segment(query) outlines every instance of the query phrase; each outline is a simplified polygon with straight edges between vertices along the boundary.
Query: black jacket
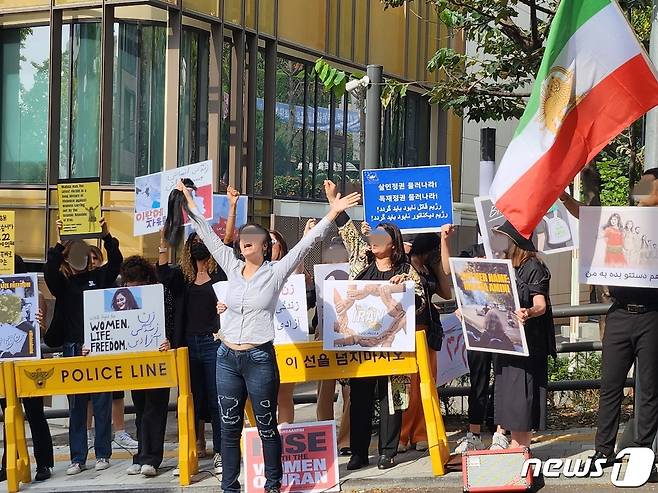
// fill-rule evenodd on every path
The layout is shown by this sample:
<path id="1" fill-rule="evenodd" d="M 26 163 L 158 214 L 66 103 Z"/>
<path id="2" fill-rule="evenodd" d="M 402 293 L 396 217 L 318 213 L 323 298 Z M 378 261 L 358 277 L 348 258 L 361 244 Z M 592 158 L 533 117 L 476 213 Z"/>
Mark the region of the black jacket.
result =
<path id="1" fill-rule="evenodd" d="M 188 304 L 189 289 L 190 283 L 187 282 L 182 271 L 179 266 L 162 265 L 158 264 L 157 270 L 159 281 L 170 291 L 174 298 L 174 327 L 172 336 L 169 338 L 172 348 L 186 347 L 186 333 L 185 329 L 186 319 L 186 311 Z M 227 280 L 225 273 L 219 268 L 211 277 L 211 282 L 214 283 Z M 219 331 L 219 315 L 217 318 L 217 326 L 215 332 Z"/>
<path id="2" fill-rule="evenodd" d="M 102 289 L 114 287 L 124 258 L 120 252 L 118 240 L 108 234 L 103 240 L 108 262 L 100 268 L 76 274 L 68 278 L 59 270 L 64 260 L 63 254 L 64 246 L 60 243 L 49 249 L 44 270 L 44 279 L 51 293 L 55 298 L 55 306 L 53 319 L 44 339 L 49 346 L 56 347 L 64 343 L 84 343 L 83 293 L 87 290 L 94 289 Z"/>

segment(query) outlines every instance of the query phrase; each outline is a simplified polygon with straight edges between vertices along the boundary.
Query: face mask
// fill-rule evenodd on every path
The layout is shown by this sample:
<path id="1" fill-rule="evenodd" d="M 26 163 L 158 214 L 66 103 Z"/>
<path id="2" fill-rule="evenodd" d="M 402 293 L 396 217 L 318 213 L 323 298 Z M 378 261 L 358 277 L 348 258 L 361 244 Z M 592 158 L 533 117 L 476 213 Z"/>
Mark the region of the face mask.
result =
<path id="1" fill-rule="evenodd" d="M 204 260 L 210 257 L 210 253 L 207 247 L 203 243 L 195 242 L 190 247 L 191 255 L 193 260 L 198 261 Z"/>

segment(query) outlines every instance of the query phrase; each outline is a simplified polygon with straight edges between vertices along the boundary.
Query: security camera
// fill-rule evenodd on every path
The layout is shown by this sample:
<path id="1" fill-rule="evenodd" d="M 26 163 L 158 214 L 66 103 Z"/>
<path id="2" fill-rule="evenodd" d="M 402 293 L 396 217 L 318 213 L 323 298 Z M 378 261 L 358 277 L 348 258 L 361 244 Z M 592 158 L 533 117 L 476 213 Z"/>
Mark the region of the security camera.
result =
<path id="1" fill-rule="evenodd" d="M 360 79 L 355 79 L 350 81 L 346 83 L 345 88 L 347 92 L 351 92 L 360 87 L 366 88 L 370 83 L 370 78 L 366 75 Z"/>

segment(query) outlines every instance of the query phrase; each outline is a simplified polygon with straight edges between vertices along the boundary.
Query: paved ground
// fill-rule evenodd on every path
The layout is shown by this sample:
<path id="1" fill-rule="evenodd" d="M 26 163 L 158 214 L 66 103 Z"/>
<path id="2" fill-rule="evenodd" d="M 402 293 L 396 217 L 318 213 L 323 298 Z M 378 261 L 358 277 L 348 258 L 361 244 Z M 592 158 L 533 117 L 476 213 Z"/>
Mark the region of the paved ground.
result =
<path id="1" fill-rule="evenodd" d="M 219 491 L 220 479 L 210 472 L 212 468 L 211 459 L 201 459 L 200 472 L 194 479 L 194 484 L 187 488 L 181 488 L 172 473 L 177 464 L 176 453 L 176 428 L 174 416 L 170 414 L 165 457 L 160 473 L 157 477 L 148 479 L 138 476 L 129 476 L 124 472 L 131 463 L 131 452 L 115 448 L 111 462 L 111 468 L 100 473 L 91 470 L 74 477 L 66 477 L 65 472 L 69 462 L 68 448 L 66 444 L 67 429 L 63 426 L 55 424 L 51 425 L 56 445 L 56 465 L 52 479 L 46 482 L 23 485 L 21 490 L 38 493 L 51 492 L 112 491 L 151 492 L 174 492 L 183 491 L 201 493 Z M 432 477 L 428 454 L 414 451 L 398 455 L 398 466 L 386 471 L 379 471 L 374 465 L 359 471 L 350 472 L 345 469 L 347 458 L 339 458 L 342 491 L 374 492 L 383 490 L 404 493 L 409 492 L 440 491 L 453 492 L 462 491 L 462 476 L 456 459 L 449 467 L 449 473 L 439 478 Z M 588 428 L 538 434 L 532 447 L 534 455 L 542 459 L 551 458 L 585 458 L 592 453 L 593 430 Z M 614 490 L 607 475 L 598 479 L 569 479 L 547 480 L 542 492 L 588 492 L 610 491 Z M 315 405 L 299 405 L 297 409 L 297 422 L 314 421 Z M 448 433 L 452 448 L 462 433 L 453 431 Z M 644 486 L 641 491 L 658 491 L 658 487 Z M 93 454 L 87 464 L 93 466 Z M 209 429 L 206 435 L 210 446 L 210 434 Z M 129 420 L 128 429 L 134 429 Z M 375 457 L 371 456 L 371 462 L 376 461 Z"/>

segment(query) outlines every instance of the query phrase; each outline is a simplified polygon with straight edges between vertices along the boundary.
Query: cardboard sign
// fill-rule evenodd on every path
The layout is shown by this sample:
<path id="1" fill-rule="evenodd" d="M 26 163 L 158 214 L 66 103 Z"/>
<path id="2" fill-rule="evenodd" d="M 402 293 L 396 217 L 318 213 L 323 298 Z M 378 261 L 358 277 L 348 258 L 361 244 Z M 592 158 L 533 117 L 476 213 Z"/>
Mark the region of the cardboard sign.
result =
<path id="1" fill-rule="evenodd" d="M 64 224 L 60 234 L 62 238 L 83 238 L 100 237 L 103 231 L 100 224 L 101 212 L 101 203 L 100 182 L 98 178 L 91 178 L 87 179 L 75 179 L 59 180 L 57 186 L 59 217 Z"/>
<path id="2" fill-rule="evenodd" d="M 580 233 L 581 237 L 580 258 L 580 282 L 585 284 L 615 286 L 658 288 L 658 280 L 658 207 L 580 207 Z"/>
<path id="3" fill-rule="evenodd" d="M 0 360 L 37 359 L 41 357 L 40 348 L 40 332 L 36 316 L 38 309 L 38 282 L 36 274 L 20 274 L 16 275 L 8 275 L 0 277 Z"/>
<path id="4" fill-rule="evenodd" d="M 308 341 L 309 335 L 308 313 L 306 296 L 305 279 L 304 274 L 296 274 L 289 277 L 279 296 L 273 322 L 275 331 L 274 345 Z M 223 303 L 226 298 L 226 294 L 230 281 L 220 281 L 213 285 L 217 300 Z M 225 323 L 225 313 L 219 316 L 221 324 Z"/>
<path id="5" fill-rule="evenodd" d="M 381 222 L 391 222 L 396 224 L 403 233 L 439 232 L 442 226 L 453 223 L 451 166 L 427 166 L 423 167 L 368 169 L 362 171 L 364 214 L 364 219 L 373 229 Z"/>
<path id="6" fill-rule="evenodd" d="M 89 349 L 91 354 L 100 354 L 151 351 L 157 351 L 165 339 L 164 293 L 162 284 L 125 287 L 99 290 L 89 290 L 84 292 L 84 309 L 85 347 Z"/>
<path id="7" fill-rule="evenodd" d="M 15 253 L 15 211 L 0 211 L 0 275 L 14 274 L 15 262 L 14 263 Z"/>
<path id="8" fill-rule="evenodd" d="M 337 264 L 314 264 L 314 281 L 316 297 L 316 307 L 318 324 L 317 333 L 322 336 L 323 320 L 324 290 L 324 281 L 329 280 L 349 280 L 349 263 L 339 263 Z"/>
<path id="9" fill-rule="evenodd" d="M 226 229 L 230 207 L 227 195 L 217 194 L 213 194 L 213 216 L 209 223 L 213 230 L 220 238 L 224 238 L 226 234 Z M 234 237 L 236 237 L 240 227 L 247 223 L 248 209 L 248 200 L 247 196 L 240 196 L 238 200 L 235 222 Z M 189 236 L 192 231 L 191 226 L 187 226 L 185 237 Z"/>
<path id="10" fill-rule="evenodd" d="M 395 285 L 389 282 L 373 281 L 325 281 L 324 290 L 324 307 L 323 311 L 324 323 L 323 340 L 325 350 L 373 351 L 415 351 L 415 298 L 413 281 Z"/>
<path id="11" fill-rule="evenodd" d="M 513 267 L 510 260 L 495 260 L 451 258 L 450 263 L 457 302 L 462 315 L 462 325 L 467 349 L 488 352 L 525 356 L 529 354 L 523 326 L 514 314 L 520 307 Z"/>
<path id="12" fill-rule="evenodd" d="M 444 333 L 443 341 L 441 349 L 437 354 L 438 363 L 437 368 L 436 382 L 438 386 L 443 385 L 468 373 L 469 371 L 465 340 L 461 322 L 455 314 L 441 315 L 441 321 Z"/>
<path id="13" fill-rule="evenodd" d="M 135 202 L 134 225 L 134 237 L 159 232 L 165 224 L 167 213 L 167 206 L 170 193 L 175 187 L 178 179 L 190 178 L 198 189 L 192 193 L 200 214 L 210 221 L 213 217 L 213 181 L 212 160 L 198 163 L 135 178 Z"/>
<path id="14" fill-rule="evenodd" d="M 532 240 L 538 250 L 546 254 L 551 254 L 574 250 L 578 245 L 578 220 L 571 216 L 563 203 L 559 201 L 552 206 L 539 223 L 533 234 Z M 505 251 L 508 243 L 506 237 L 493 232 L 494 228 L 499 227 L 507 220 L 488 197 L 476 197 L 474 201 L 480 229 L 487 258 L 505 258 Z"/>
<path id="15" fill-rule="evenodd" d="M 282 444 L 282 459 L 283 473 L 281 491 L 285 493 L 310 493 L 331 492 L 340 491 L 339 470 L 337 457 L 336 428 L 334 420 L 321 422 L 284 425 L 279 427 Z M 246 428 L 243 433 L 243 456 L 245 476 L 245 493 L 262 492 L 265 484 L 264 465 L 261 442 L 257 428 Z"/>

